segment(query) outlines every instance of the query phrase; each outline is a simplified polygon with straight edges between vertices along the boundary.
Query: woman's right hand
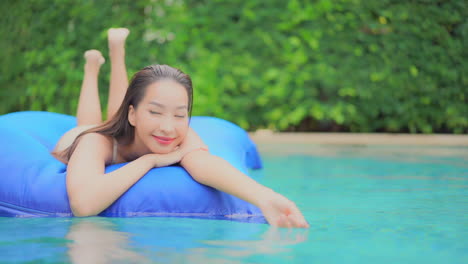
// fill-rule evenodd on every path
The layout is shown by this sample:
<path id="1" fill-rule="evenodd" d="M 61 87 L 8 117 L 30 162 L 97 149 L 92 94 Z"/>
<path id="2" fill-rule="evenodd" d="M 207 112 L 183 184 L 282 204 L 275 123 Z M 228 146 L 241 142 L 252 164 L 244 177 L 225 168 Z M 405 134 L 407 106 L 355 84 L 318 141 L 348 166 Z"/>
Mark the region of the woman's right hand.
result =
<path id="1" fill-rule="evenodd" d="M 156 154 L 154 153 L 146 154 L 151 160 L 154 165 L 152 166 L 156 168 L 159 167 L 163 167 L 167 166 L 172 165 L 181 161 L 183 154 L 180 148 L 177 149 L 167 154 Z"/>
<path id="2" fill-rule="evenodd" d="M 184 156 L 196 150 L 203 149 L 207 149 L 207 147 L 201 139 L 190 127 L 186 136 L 180 146 L 171 152 L 166 154 L 158 154 L 152 153 L 147 155 L 151 160 L 155 167 L 162 167 L 171 165 L 180 162 Z"/>

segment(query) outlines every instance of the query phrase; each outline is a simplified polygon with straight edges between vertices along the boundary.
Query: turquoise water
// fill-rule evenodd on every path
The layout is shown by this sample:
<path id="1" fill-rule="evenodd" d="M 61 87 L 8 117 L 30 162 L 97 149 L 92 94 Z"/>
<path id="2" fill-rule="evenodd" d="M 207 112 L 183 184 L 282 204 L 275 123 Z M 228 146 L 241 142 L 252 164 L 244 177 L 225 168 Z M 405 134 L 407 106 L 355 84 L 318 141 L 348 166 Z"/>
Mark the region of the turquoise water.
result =
<path id="1" fill-rule="evenodd" d="M 266 169 L 253 174 L 258 180 L 290 198 L 300 207 L 311 225 L 309 230 L 296 229 L 292 230 L 272 228 L 266 225 L 217 220 L 181 218 L 35 218 L 31 219 L 9 218 L 0 218 L 0 263 L 279 263 L 468 263 L 468 148 L 388 147 L 342 146 L 284 146 L 264 145 L 260 147 Z"/>

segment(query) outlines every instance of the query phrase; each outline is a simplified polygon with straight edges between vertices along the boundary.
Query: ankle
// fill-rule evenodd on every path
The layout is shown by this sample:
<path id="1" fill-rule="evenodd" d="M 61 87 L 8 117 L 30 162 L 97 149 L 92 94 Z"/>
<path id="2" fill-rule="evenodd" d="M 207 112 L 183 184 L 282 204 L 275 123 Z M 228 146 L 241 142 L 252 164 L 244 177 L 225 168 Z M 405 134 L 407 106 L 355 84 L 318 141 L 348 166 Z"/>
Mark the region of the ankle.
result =
<path id="1" fill-rule="evenodd" d="M 85 74 L 90 74 L 97 75 L 99 72 L 101 65 L 99 64 L 94 63 L 86 62 L 84 66 L 84 67 Z"/>
<path id="2" fill-rule="evenodd" d="M 113 46 L 109 45 L 109 55 L 111 59 L 111 61 L 113 60 L 120 59 L 118 58 L 124 59 L 125 55 L 125 50 L 124 45 L 119 46 L 117 45 Z"/>

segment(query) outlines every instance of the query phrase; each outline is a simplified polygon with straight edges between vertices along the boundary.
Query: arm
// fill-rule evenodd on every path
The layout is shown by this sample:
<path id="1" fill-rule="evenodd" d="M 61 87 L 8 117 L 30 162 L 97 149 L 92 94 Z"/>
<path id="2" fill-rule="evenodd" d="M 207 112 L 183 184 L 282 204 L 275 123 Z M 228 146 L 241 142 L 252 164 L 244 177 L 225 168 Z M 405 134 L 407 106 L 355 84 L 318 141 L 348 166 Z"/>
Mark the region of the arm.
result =
<path id="1" fill-rule="evenodd" d="M 97 215 L 109 206 L 152 168 L 166 166 L 178 162 L 182 156 L 181 151 L 175 151 L 165 155 L 149 154 L 142 156 L 120 168 L 110 173 L 105 173 L 105 166 L 106 162 L 111 156 L 112 142 L 104 136 L 94 133 L 84 135 L 80 141 L 69 161 L 67 171 L 66 185 L 71 208 L 75 216 L 84 216 Z"/>
<path id="2" fill-rule="evenodd" d="M 293 202 L 290 201 L 283 196 L 260 184 L 238 170 L 222 158 L 212 155 L 208 152 L 204 151 L 193 151 L 184 156 L 181 161 L 181 164 L 197 182 L 210 186 L 224 192 L 228 193 L 255 205 L 260 208 L 265 217 L 270 224 L 275 226 L 292 227 L 309 227 L 302 214 Z M 191 141 L 183 144 L 202 144 L 200 138 L 193 131 L 189 131 L 186 140 Z"/>
<path id="3" fill-rule="evenodd" d="M 246 175 L 239 171 L 229 163 L 222 158 L 212 155 L 208 152 L 204 151 L 197 151 L 187 154 L 182 160 L 181 164 L 197 182 L 208 185 L 221 191 L 229 193 L 254 205 L 259 206 L 263 197 L 267 196 L 274 191 L 258 183 Z"/>

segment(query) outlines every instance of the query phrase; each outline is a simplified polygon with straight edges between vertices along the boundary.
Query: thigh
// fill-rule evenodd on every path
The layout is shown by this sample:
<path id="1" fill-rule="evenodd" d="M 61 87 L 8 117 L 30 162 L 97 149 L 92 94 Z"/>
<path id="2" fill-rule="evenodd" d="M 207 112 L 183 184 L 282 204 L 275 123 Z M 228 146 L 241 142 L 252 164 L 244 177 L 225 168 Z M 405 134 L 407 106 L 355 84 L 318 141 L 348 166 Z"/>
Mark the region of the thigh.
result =
<path id="1" fill-rule="evenodd" d="M 54 152 L 60 152 L 64 150 L 70 146 L 74 141 L 78 135 L 87 130 L 94 127 L 99 126 L 95 124 L 93 125 L 86 125 L 80 126 L 73 128 L 65 133 L 59 140 L 56 145 L 54 149 Z"/>

